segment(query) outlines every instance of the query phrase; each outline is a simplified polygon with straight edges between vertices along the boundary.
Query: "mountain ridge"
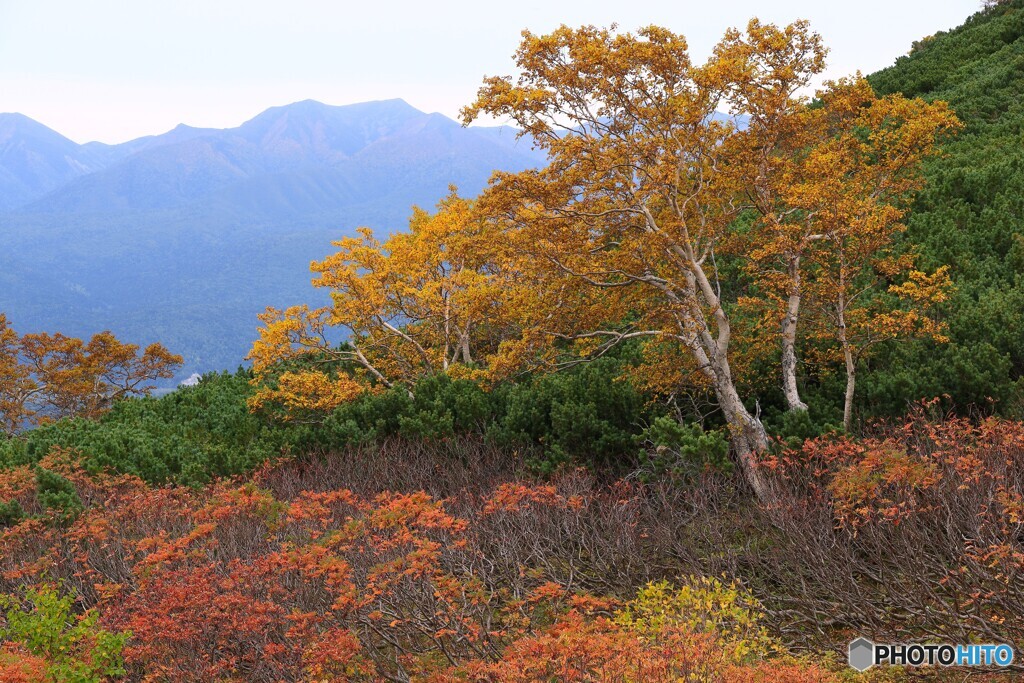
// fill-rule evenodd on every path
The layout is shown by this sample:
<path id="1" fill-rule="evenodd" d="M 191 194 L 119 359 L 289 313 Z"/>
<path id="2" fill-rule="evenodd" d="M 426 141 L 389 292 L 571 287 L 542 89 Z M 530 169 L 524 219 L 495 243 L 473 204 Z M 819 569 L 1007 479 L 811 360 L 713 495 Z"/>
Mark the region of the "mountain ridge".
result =
<path id="1" fill-rule="evenodd" d="M 309 100 L 269 108 L 237 126 L 222 129 L 193 127 L 182 123 L 167 132 L 112 145 L 91 142 L 80 145 L 22 114 L 0 115 L 20 118 L 23 127 L 37 131 L 16 141 L 22 149 L 35 144 L 47 147 L 47 153 L 28 148 L 25 155 L 47 158 L 46 178 L 34 182 L 31 161 L 0 158 L 0 210 L 35 213 L 95 210 L 99 206 L 146 209 L 165 207 L 196 198 L 200 193 L 189 187 L 189 178 L 174 177 L 170 166 L 178 165 L 214 190 L 232 182 L 264 173 L 342 162 L 376 141 L 433 118 L 455 127 L 460 125 L 442 115 L 422 112 L 398 98 L 337 106 Z M 491 130 L 478 136 L 476 128 L 468 128 L 466 133 L 527 157 L 537 157 L 528 144 L 510 145 L 508 139 L 516 139 L 512 130 L 505 140 Z M 172 173 L 158 189 L 160 198 L 145 197 L 145 188 L 137 188 L 137 178 L 154 175 L 160 178 Z M 4 149 L 4 128 L 0 118 L 0 156 Z"/>
<path id="2" fill-rule="evenodd" d="M 52 129 L 21 113 L 1 113 L 0 118 L 0 210 L 8 209 L 24 203 L 24 198 L 47 193 L 76 176 L 88 173 L 100 167 L 100 155 L 93 149 L 86 149 Z"/>

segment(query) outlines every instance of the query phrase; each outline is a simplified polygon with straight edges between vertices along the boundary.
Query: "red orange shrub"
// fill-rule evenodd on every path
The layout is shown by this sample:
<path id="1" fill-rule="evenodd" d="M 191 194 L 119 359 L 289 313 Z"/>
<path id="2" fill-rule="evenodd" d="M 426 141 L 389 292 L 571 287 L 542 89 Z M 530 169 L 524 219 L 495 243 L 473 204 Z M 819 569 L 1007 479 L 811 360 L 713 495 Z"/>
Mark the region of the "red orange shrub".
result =
<path id="1" fill-rule="evenodd" d="M 5 643 L 0 649 L 0 681 L 7 683 L 44 683 L 47 678 L 47 663 L 44 659 L 32 655 L 22 646 L 11 643 Z"/>
<path id="2" fill-rule="evenodd" d="M 63 528 L 34 517 L 0 533 L 0 564 L 10 587 L 36 582 L 45 574 L 63 578 L 76 589 L 85 607 L 98 605 L 107 627 L 134 634 L 123 653 L 133 675 L 189 681 L 235 679 L 271 681 L 342 678 L 347 680 L 447 676 L 499 667 L 513 643 L 588 642 L 602 633 L 622 663 L 648 647 L 609 621 L 617 601 L 577 592 L 574 572 L 596 577 L 616 556 L 585 558 L 620 521 L 636 528 L 639 490 L 625 485 L 599 494 L 593 483 L 578 473 L 557 484 L 505 484 L 484 495 L 439 501 L 422 492 L 359 495 L 349 490 L 303 491 L 284 501 L 253 483 L 239 485 L 226 482 L 202 491 L 173 488 L 153 489 L 132 478 L 91 477 L 56 464 L 91 506 L 71 525 Z M 639 671 L 670 670 L 676 663 L 654 662 Z M 8 478 L 10 490 L 21 492 L 18 471 Z M 604 519 L 597 533 L 591 528 L 593 519 Z M 566 565 L 556 558 L 578 555 Z"/>
<path id="3" fill-rule="evenodd" d="M 771 515 L 781 532 L 779 552 L 770 556 L 800 579 L 786 587 L 784 612 L 809 616 L 822 609 L 839 613 L 856 632 L 896 638 L 940 634 L 959 642 L 975 638 L 1024 641 L 1024 548 L 1024 423 L 993 419 L 976 422 L 959 417 L 930 422 L 921 408 L 905 425 L 871 438 L 825 437 L 805 442 L 801 449 L 772 458 L 765 464 L 788 495 Z M 787 557 L 814 557 L 814 561 L 797 565 Z"/>

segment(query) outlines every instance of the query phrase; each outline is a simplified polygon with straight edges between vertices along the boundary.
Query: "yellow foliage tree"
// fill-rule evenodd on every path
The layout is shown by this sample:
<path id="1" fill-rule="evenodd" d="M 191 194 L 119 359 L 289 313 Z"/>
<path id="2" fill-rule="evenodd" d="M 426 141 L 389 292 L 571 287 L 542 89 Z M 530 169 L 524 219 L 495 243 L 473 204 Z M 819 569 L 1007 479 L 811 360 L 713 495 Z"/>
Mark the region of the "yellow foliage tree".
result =
<path id="1" fill-rule="evenodd" d="M 549 339 L 550 346 L 593 356 L 629 338 L 643 338 L 651 386 L 694 375 L 711 389 L 728 424 L 741 467 L 759 497 L 769 495 L 753 461 L 767 446 L 766 431 L 737 391 L 737 345 L 764 344 L 756 339 L 739 340 L 733 312 L 742 299 L 736 282 L 724 282 L 723 259 L 749 259 L 762 307 L 782 323 L 784 389 L 792 407 L 805 407 L 796 392 L 796 332 L 807 259 L 813 248 L 832 255 L 813 266 L 825 274 L 816 285 L 833 297 L 854 283 L 836 285 L 834 255 L 841 253 L 848 280 L 877 265 L 897 231 L 908 194 L 920 184 L 919 162 L 933 151 L 938 138 L 958 125 L 947 105 L 897 97 L 877 98 L 862 77 L 829 84 L 813 105 L 799 94 L 823 68 L 825 49 L 804 21 L 781 28 L 752 20 L 744 33 L 729 31 L 703 66 L 691 63 L 683 37 L 653 26 L 634 35 L 593 28 L 561 28 L 546 37 L 526 33 L 515 59 L 521 76 L 488 78 L 474 104 L 463 111 L 466 124 L 482 113 L 509 118 L 549 153 L 550 165 L 538 171 L 498 175 L 482 202 L 488 211 L 508 216 L 517 226 L 528 261 L 521 268 L 545 271 L 548 285 L 534 303 L 540 307 L 523 326 Z M 666 360 L 680 359 L 671 349 L 684 349 L 690 360 L 675 373 L 666 372 Z M 876 331 L 895 314 L 872 318 Z M 751 213 L 758 218 L 752 228 L 745 219 Z"/>
<path id="2" fill-rule="evenodd" d="M 807 409 L 798 392 L 796 344 L 802 303 L 806 295 L 830 301 L 827 313 L 837 320 L 835 329 L 841 330 L 843 314 L 836 315 L 836 304 L 845 309 L 853 298 L 867 298 L 873 289 L 860 278 L 874 263 L 886 260 L 909 200 L 922 183 L 921 162 L 936 151 L 937 141 L 960 126 L 946 103 L 907 99 L 897 94 L 878 99 L 865 79 L 858 77 L 829 83 L 818 95 L 816 105 L 795 111 L 783 127 L 755 116 L 750 121 L 751 131 L 762 139 L 752 178 L 752 196 L 760 217 L 753 233 L 750 268 L 769 301 L 760 300 L 781 339 L 783 392 L 790 410 Z M 912 265 L 908 260 L 889 260 L 891 277 L 905 276 Z"/>
<path id="3" fill-rule="evenodd" d="M 250 354 L 260 388 L 251 401 L 252 407 L 283 406 L 293 418 L 299 410 L 315 417 L 373 387 L 412 387 L 418 378 L 442 372 L 456 377 L 478 377 L 484 374 L 482 362 L 496 350 L 505 333 L 505 296 L 501 276 L 509 263 L 509 243 L 495 222 L 477 215 L 471 203 L 458 197 L 454 191 L 439 204 L 435 215 L 415 208 L 407 233 L 395 233 L 381 243 L 367 227 L 335 243 L 339 251 L 310 266 L 316 276 L 312 285 L 330 290 L 332 305 L 314 311 L 302 306 L 283 310 L 270 309 L 260 317 L 264 324 Z M 277 375 L 283 361 L 299 359 L 302 367 Z M 347 333 L 347 341 L 339 346 L 330 341 L 333 331 Z"/>
<path id="4" fill-rule="evenodd" d="M 864 349 L 876 339 L 915 331 L 938 335 L 921 314 L 869 307 L 856 290 L 887 266 L 889 282 L 908 281 L 891 292 L 915 304 L 936 301 L 945 289 L 944 274 L 912 274 L 912 263 L 888 254 L 907 199 L 920 182 L 919 165 L 956 121 L 946 106 L 897 97 L 877 98 L 861 77 L 829 84 L 814 104 L 801 94 L 824 67 L 825 48 L 804 21 L 781 28 L 752 20 L 745 31 L 729 30 L 705 64 L 692 63 L 683 37 L 653 25 L 634 34 L 589 27 L 562 27 L 547 36 L 525 33 L 515 57 L 520 76 L 488 78 L 462 118 L 467 125 L 482 114 L 510 119 L 549 156 L 547 167 L 516 173 L 498 173 L 477 204 L 449 195 L 432 215 L 416 210 L 408 232 L 380 241 L 367 229 L 336 243 L 339 252 L 312 266 L 315 286 L 330 289 L 333 304 L 321 309 L 268 310 L 251 355 L 260 387 L 252 405 L 319 414 L 369 389 L 400 386 L 410 389 L 419 377 L 438 373 L 495 379 L 534 369 L 551 370 L 595 358 L 627 340 L 637 339 L 646 359 L 638 371 L 647 386 L 668 390 L 686 380 L 711 392 L 728 426 L 741 469 L 760 498 L 772 497 L 755 461 L 769 443 L 763 424 L 736 387 L 745 359 L 778 342 L 777 333 L 744 339 L 734 312 L 752 299 L 782 333 L 784 387 L 793 407 L 803 406 L 796 389 L 796 337 L 802 299 L 811 300 L 815 328 L 848 329 L 854 317 L 859 330 L 839 346 Z M 732 280 L 738 262 L 749 262 L 753 288 Z M 348 342 L 339 347 L 328 342 L 336 328 L 348 332 Z"/>
<path id="5" fill-rule="evenodd" d="M 513 216 L 526 244 L 532 245 L 531 262 L 565 285 L 548 287 L 551 292 L 573 291 L 573 296 L 541 297 L 550 313 L 536 316 L 549 335 L 604 346 L 632 338 L 647 338 L 680 346 L 689 354 L 689 368 L 711 387 L 729 427 L 742 470 L 760 498 L 770 494 L 755 464 L 756 454 L 767 448 L 766 429 L 740 398 L 733 372 L 733 328 L 719 276 L 718 257 L 736 231 L 737 219 L 749 206 L 750 170 L 761 137 L 718 112 L 727 111 L 781 124 L 807 103 L 797 95 L 823 67 L 825 49 L 804 21 L 782 28 L 754 21 L 743 32 L 729 31 L 703 66 L 691 63 L 684 38 L 658 26 L 623 34 L 593 27 L 561 28 L 543 37 L 526 32 L 515 59 L 521 76 L 488 78 L 474 104 L 463 111 L 466 124 L 482 113 L 509 118 L 549 154 L 550 164 L 542 170 L 499 175 L 483 202 L 493 211 Z"/>

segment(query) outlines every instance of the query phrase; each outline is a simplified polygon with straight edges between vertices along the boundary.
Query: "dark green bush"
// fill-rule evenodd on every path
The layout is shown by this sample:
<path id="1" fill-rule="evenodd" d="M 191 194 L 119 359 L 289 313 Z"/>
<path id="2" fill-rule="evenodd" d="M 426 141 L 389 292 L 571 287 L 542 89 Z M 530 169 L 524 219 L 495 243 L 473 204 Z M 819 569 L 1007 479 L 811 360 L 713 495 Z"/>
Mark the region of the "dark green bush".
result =
<path id="1" fill-rule="evenodd" d="M 532 453 L 531 464 L 538 472 L 547 474 L 566 464 L 622 470 L 635 466 L 641 454 L 641 435 L 652 414 L 645 397 L 623 376 L 622 361 L 603 359 L 565 372 L 516 383 L 506 383 L 489 392 L 469 380 L 453 380 L 443 375 L 424 378 L 415 386 L 412 394 L 399 387 L 379 394 L 367 394 L 335 410 L 318 429 L 307 431 L 302 447 L 339 448 L 395 436 L 408 439 L 439 439 L 474 433 L 508 449 L 526 449 Z"/>
<path id="2" fill-rule="evenodd" d="M 642 434 L 647 447 L 642 460 L 640 474 L 644 480 L 652 480 L 666 475 L 677 477 L 688 478 L 710 468 L 724 472 L 732 472 L 733 465 L 729 457 L 729 444 L 727 435 L 719 430 L 705 431 L 699 423 L 685 424 L 670 416 L 659 416 Z"/>
<path id="3" fill-rule="evenodd" d="M 465 433 L 484 433 L 498 418 L 502 408 L 496 398 L 471 381 L 453 380 L 445 375 L 424 378 L 415 387 L 413 397 L 403 388 L 395 388 L 379 394 L 367 394 L 336 409 L 311 437 L 317 446 L 333 448 L 372 441 L 393 436 L 408 438 L 438 439 Z"/>
<path id="4" fill-rule="evenodd" d="M 123 400 L 98 420 L 68 419 L 40 427 L 0 443 L 0 467 L 36 463 L 56 446 L 79 451 L 84 467 L 91 471 L 108 470 L 136 475 L 154 483 L 173 481 L 189 485 L 203 484 L 214 477 L 242 474 L 289 450 L 300 434 L 300 429 L 286 426 L 274 426 L 247 411 L 246 400 L 251 392 L 248 373 L 210 374 L 195 386 L 181 388 L 162 397 Z"/>
<path id="5" fill-rule="evenodd" d="M 24 517 L 24 510 L 16 499 L 6 502 L 0 502 L 0 528 L 17 525 Z"/>
<path id="6" fill-rule="evenodd" d="M 71 482 L 62 476 L 44 468 L 36 468 L 36 481 L 38 501 L 43 510 L 53 512 L 57 518 L 65 522 L 73 521 L 83 510 L 83 505 L 81 499 Z"/>
<path id="7" fill-rule="evenodd" d="M 501 385 L 489 391 L 469 380 L 455 380 L 443 375 L 422 379 L 411 394 L 403 388 L 367 394 L 334 410 L 321 424 L 288 424 L 271 416 L 250 414 L 245 400 L 252 394 L 249 372 L 206 375 L 196 386 L 183 387 L 162 397 L 124 400 L 99 420 L 71 419 L 40 427 L 0 444 L 0 467 L 37 463 L 56 446 L 77 451 L 86 470 L 131 473 L 153 483 L 173 482 L 199 486 L 217 477 L 244 475 L 267 461 L 288 454 L 342 449 L 354 445 L 365 445 L 395 437 L 410 440 L 438 440 L 467 435 L 483 438 L 503 449 L 520 452 L 536 472 L 548 475 L 563 466 L 581 466 L 620 475 L 650 462 L 644 447 L 654 433 L 648 429 L 661 410 L 628 380 L 623 359 L 605 358 L 563 372 Z M 696 434 L 682 429 L 672 444 L 686 461 L 720 465 L 723 458 L 717 436 Z M 55 489 L 46 496 L 51 508 L 75 510 L 74 504 Z M 657 434 L 668 433 L 668 423 L 660 420 Z"/>
<path id="8" fill-rule="evenodd" d="M 797 448 L 803 441 L 830 433 L 837 433 L 843 431 L 841 420 L 837 422 L 822 418 L 813 405 L 808 410 L 783 412 L 775 419 L 767 423 L 767 427 L 771 435 L 782 440 L 785 445 L 791 448 Z"/>
<path id="9" fill-rule="evenodd" d="M 621 361 L 604 359 L 572 370 L 486 391 L 474 382 L 437 376 L 419 381 L 412 394 L 401 388 L 365 395 L 338 408 L 319 425 L 293 425 L 250 413 L 245 403 L 252 391 L 247 372 L 207 375 L 195 386 L 181 388 L 162 397 L 121 401 L 99 420 L 71 419 L 40 427 L 0 443 L 0 466 L 37 463 L 56 446 L 79 452 L 84 468 L 134 474 L 156 484 L 169 481 L 198 486 L 216 477 L 243 474 L 282 454 L 340 448 L 395 437 L 432 440 L 474 433 L 507 448 L 531 450 L 537 470 L 549 473 L 564 463 L 623 469 L 635 466 L 641 453 L 641 433 L 651 417 L 646 400 L 623 376 Z"/>
<path id="10" fill-rule="evenodd" d="M 574 463 L 620 472 L 633 468 L 642 456 L 641 437 L 646 424 L 654 417 L 647 398 L 638 392 L 623 372 L 623 363 L 608 357 L 561 373 L 541 376 L 531 383 L 513 384 L 502 387 L 498 392 L 504 411 L 489 432 L 489 436 L 505 446 L 528 445 L 537 447 L 540 453 L 532 459 L 533 466 L 542 473 L 547 474 L 564 465 Z"/>

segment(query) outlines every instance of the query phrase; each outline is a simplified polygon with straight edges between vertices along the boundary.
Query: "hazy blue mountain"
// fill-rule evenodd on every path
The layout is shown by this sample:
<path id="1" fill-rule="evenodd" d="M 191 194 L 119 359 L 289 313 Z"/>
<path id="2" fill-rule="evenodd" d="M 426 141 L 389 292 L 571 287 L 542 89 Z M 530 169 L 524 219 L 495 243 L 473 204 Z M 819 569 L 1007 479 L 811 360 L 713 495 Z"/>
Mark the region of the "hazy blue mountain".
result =
<path id="1" fill-rule="evenodd" d="M 384 233 L 405 229 L 412 204 L 432 207 L 454 183 L 467 195 L 477 194 L 494 169 L 517 170 L 541 164 L 542 156 L 507 128 L 465 128 L 441 115 L 422 113 L 399 99 L 340 107 L 307 101 L 268 110 L 236 128 L 221 130 L 180 126 L 168 132 L 117 145 L 77 144 L 24 117 L 0 120 L 0 195 L 0 239 L 0 307 L 21 331 L 51 329 L 84 336 L 105 328 L 140 344 L 158 339 L 187 357 L 183 375 L 238 365 L 256 334 L 256 314 L 268 306 L 323 301 L 309 285 L 308 264 L 332 251 L 331 242 L 365 224 Z"/>
<path id="2" fill-rule="evenodd" d="M 1 113 L 0 118 L 0 211 L 22 205 L 52 190 L 77 177 L 102 167 L 102 161 L 95 152 L 84 148 L 47 127 L 23 115 L 15 113 Z"/>
<path id="3" fill-rule="evenodd" d="M 81 147 L 88 151 L 97 159 L 101 160 L 104 166 L 112 164 L 122 160 L 132 154 L 159 146 L 181 142 L 218 132 L 218 129 L 192 127 L 185 124 L 180 124 L 173 129 L 163 134 L 142 137 L 123 143 L 111 145 L 98 142 L 88 142 Z"/>
<path id="4" fill-rule="evenodd" d="M 224 207 L 227 203 L 244 212 L 274 217 L 334 210 L 353 202 L 393 193 L 402 184 L 401 197 L 412 191 L 415 201 L 435 202 L 437 189 L 452 181 L 478 188 L 493 168 L 521 168 L 536 162 L 537 157 L 525 143 L 516 145 L 513 131 L 503 136 L 465 128 L 438 114 L 423 114 L 400 99 L 334 108 L 311 100 L 269 110 L 236 128 L 224 130 L 178 129 L 138 146 L 135 141 L 117 147 L 137 150 L 103 169 L 74 180 L 23 209 L 32 213 L 69 213 L 163 209 L 208 202 Z"/>

